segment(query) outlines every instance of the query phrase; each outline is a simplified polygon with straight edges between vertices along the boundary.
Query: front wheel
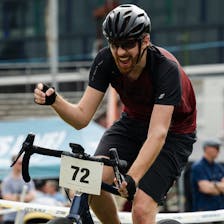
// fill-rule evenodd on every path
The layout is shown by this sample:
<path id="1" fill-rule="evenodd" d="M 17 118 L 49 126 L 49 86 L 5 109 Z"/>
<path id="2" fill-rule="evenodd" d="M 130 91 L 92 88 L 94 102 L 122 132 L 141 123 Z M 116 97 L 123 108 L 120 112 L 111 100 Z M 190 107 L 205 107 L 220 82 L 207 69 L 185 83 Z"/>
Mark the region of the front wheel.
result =
<path id="1" fill-rule="evenodd" d="M 160 221 L 156 223 L 158 224 L 181 224 L 181 223 L 175 220 L 171 219 L 165 219 L 164 220 L 160 220 Z"/>
<path id="2" fill-rule="evenodd" d="M 53 219 L 47 222 L 46 224 L 74 224 L 77 223 L 71 220 L 72 219 L 64 218 L 56 218 L 54 219 Z"/>

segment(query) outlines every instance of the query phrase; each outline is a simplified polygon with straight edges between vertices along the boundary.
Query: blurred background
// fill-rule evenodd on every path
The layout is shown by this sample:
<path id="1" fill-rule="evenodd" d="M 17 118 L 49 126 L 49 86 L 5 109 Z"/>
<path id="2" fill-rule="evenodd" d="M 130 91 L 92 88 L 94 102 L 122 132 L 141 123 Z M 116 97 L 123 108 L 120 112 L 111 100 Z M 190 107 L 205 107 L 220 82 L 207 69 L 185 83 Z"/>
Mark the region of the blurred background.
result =
<path id="1" fill-rule="evenodd" d="M 21 118 L 29 112 L 23 110 L 35 106 L 19 102 L 27 106 L 18 111 L 13 107 L 4 106 L 5 93 L 31 93 L 36 82 L 43 79 L 49 83 L 53 83 L 57 90 L 64 92 L 69 96 L 79 98 L 87 83 L 88 71 L 94 56 L 99 49 L 107 44 L 102 36 L 101 25 L 106 13 L 118 4 L 123 3 L 134 3 L 144 8 L 151 18 L 152 22 L 152 29 L 151 38 L 153 43 L 163 47 L 172 52 L 179 60 L 192 80 L 196 91 L 198 104 L 198 131 L 204 135 L 221 135 L 223 131 L 223 84 L 222 80 L 224 55 L 224 25 L 223 14 L 224 2 L 220 0 L 189 0 L 186 5 L 185 0 L 146 0 L 138 1 L 86 0 L 81 1 L 63 0 L 0 0 L 0 94 L 0 99 L 2 107 L 0 114 L 0 119 Z M 14 95 L 8 94 L 6 103 L 18 97 L 24 100 L 29 96 Z M 36 106 L 29 115 L 34 115 L 39 112 Z"/>
<path id="2" fill-rule="evenodd" d="M 58 4 L 57 21 L 59 48 L 59 62 L 86 61 L 91 60 L 95 45 L 96 37 L 101 37 L 97 30 L 101 28 L 101 21 L 98 22 L 104 15 L 114 2 L 121 3 L 134 3 L 144 8 L 151 18 L 152 22 L 152 41 L 156 44 L 162 45 L 174 53 L 183 65 L 190 65 L 214 63 L 223 63 L 223 15 L 222 10 L 224 6 L 224 2 L 220 0 L 189 0 L 187 3 L 182 0 L 147 0 L 125 1 L 85 0 L 81 1 L 67 0 L 55 0 L 54 2 Z M 48 54 L 47 50 L 46 31 L 53 28 L 46 25 L 51 9 L 47 0 L 1 0 L 0 5 L 0 10 L 1 14 L 0 21 L 0 58 L 2 62 L 46 62 Z"/>
<path id="3" fill-rule="evenodd" d="M 44 136 L 46 128 L 38 129 L 37 124 L 46 123 L 38 119 L 55 116 L 54 112 L 48 107 L 41 107 L 33 104 L 33 88 L 40 81 L 53 85 L 63 95 L 72 102 L 78 102 L 88 82 L 88 72 L 96 52 L 107 44 L 101 32 L 101 24 L 107 13 L 118 4 L 127 3 L 132 3 L 144 8 L 151 18 L 152 26 L 151 41 L 156 45 L 163 47 L 173 53 L 178 59 L 191 79 L 196 93 L 198 112 L 198 141 L 195 145 L 195 150 L 191 157 L 190 162 L 200 158 L 202 154 L 201 141 L 209 137 L 217 137 L 224 140 L 224 23 L 223 16 L 224 0 L 145 0 L 127 1 L 94 0 L 0 0 L 0 122 L 1 126 L 0 133 L 0 159 L 5 160 L 10 153 L 17 151 L 28 130 L 37 132 Z M 106 128 L 107 104 L 108 98 L 106 97 L 94 118 L 95 122 L 102 125 Z M 184 210 L 183 197 L 178 197 L 177 201 L 173 210 Z M 179 194 L 184 196 L 184 181 L 179 183 Z M 224 162 L 223 149 L 219 158 L 220 162 Z M 61 140 L 55 147 L 59 147 L 64 144 Z M 25 123 L 32 118 L 33 123 Z M 18 123 L 18 119 L 22 124 L 22 128 Z M 64 137 L 67 145 L 69 140 Z M 61 130 L 62 126 L 56 126 Z"/>

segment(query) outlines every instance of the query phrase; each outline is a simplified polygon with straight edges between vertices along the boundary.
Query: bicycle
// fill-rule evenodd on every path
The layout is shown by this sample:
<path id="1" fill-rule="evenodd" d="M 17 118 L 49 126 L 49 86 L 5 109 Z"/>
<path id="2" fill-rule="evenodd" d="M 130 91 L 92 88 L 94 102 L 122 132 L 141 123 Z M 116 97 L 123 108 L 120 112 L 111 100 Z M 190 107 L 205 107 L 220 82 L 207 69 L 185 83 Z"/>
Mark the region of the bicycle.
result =
<path id="1" fill-rule="evenodd" d="M 34 153 L 48 156 L 52 156 L 61 158 L 61 166 L 59 184 L 66 188 L 75 188 L 76 192 L 74 196 L 69 210 L 69 214 L 65 217 L 61 217 L 50 220 L 47 224 L 94 224 L 93 218 L 92 218 L 88 202 L 88 198 L 90 194 L 95 194 L 99 196 L 101 189 L 116 195 L 121 196 L 116 186 L 102 182 L 102 169 L 104 165 L 112 167 L 118 183 L 119 185 L 123 180 L 123 176 L 124 170 L 127 165 L 127 162 L 119 159 L 117 152 L 115 148 L 110 148 L 110 158 L 98 158 L 85 153 L 84 149 L 81 145 L 74 143 L 68 143 L 73 152 L 45 148 L 33 145 L 35 134 L 28 134 L 15 160 L 11 165 L 12 167 L 24 152 L 22 163 L 22 175 L 25 182 L 29 182 L 31 179 L 29 173 L 29 166 L 30 158 Z M 181 224 L 180 222 L 170 219 L 166 219 L 158 221 L 158 224 Z M 132 200 L 135 195 L 130 195 L 128 200 Z M 95 177 L 95 180 L 91 179 Z"/>

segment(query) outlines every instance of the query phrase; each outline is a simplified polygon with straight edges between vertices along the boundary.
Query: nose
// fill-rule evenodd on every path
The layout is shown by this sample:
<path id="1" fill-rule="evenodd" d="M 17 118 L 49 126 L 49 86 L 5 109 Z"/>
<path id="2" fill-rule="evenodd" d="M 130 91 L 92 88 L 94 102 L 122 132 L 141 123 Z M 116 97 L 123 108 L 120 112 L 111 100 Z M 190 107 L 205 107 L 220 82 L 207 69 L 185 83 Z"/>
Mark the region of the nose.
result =
<path id="1" fill-rule="evenodd" d="M 126 53 L 126 50 L 124 49 L 120 46 L 117 48 L 117 53 L 118 55 L 122 55 Z"/>

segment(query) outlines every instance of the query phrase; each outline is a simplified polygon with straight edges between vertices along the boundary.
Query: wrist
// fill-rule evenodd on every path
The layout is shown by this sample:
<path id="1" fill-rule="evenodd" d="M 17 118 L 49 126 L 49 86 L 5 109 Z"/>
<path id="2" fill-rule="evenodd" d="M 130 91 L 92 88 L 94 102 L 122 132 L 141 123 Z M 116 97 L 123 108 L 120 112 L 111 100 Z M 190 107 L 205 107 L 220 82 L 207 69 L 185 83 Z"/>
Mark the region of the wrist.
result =
<path id="1" fill-rule="evenodd" d="M 132 181 L 135 185 L 136 187 L 137 185 L 135 179 L 132 177 L 133 176 L 127 173 L 125 176 L 131 179 Z"/>
<path id="2" fill-rule="evenodd" d="M 222 194 L 222 192 L 218 185 L 218 182 L 216 181 L 212 183 L 214 184 L 214 186 L 219 193 Z"/>
<path id="3" fill-rule="evenodd" d="M 126 174 L 124 178 L 127 184 L 126 188 L 128 192 L 128 197 L 127 199 L 131 201 L 132 201 L 136 192 L 136 183 L 134 179 L 128 174 Z"/>
<path id="4" fill-rule="evenodd" d="M 138 185 L 140 178 L 139 180 L 138 174 L 134 172 L 130 172 L 130 171 L 129 169 L 128 173 L 125 174 L 129 176 L 134 180 L 136 187 Z"/>
<path id="5" fill-rule="evenodd" d="M 49 87 L 48 85 L 44 84 L 43 85 L 43 89 L 42 89 L 45 94 L 48 90 L 49 92 L 48 91 L 48 95 L 45 96 L 45 101 L 44 105 L 50 105 L 54 104 L 56 100 L 57 94 L 54 87 Z"/>

